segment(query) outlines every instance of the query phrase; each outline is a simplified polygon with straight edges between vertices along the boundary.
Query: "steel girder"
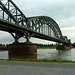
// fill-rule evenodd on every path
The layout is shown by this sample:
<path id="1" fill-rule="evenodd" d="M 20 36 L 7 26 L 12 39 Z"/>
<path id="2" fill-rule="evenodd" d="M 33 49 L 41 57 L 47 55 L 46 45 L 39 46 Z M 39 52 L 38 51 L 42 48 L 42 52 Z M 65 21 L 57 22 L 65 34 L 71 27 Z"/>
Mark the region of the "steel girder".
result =
<path id="1" fill-rule="evenodd" d="M 5 19 L 6 18 L 8 22 L 13 23 L 16 25 L 18 25 L 22 26 L 22 27 L 26 25 L 26 21 L 27 21 L 25 16 L 16 5 L 12 0 L 8 0 L 7 4 L 5 6 L 1 1 L 0 4 L 0 8 L 3 10 L 0 10 L 1 11 L 3 11 L 2 17 L 3 16 L 5 17 L 0 19 Z M 12 18 L 13 21 L 11 21 Z"/>
<path id="2" fill-rule="evenodd" d="M 60 29 L 59 26 L 57 24 L 52 18 L 46 16 L 37 16 L 37 17 L 31 17 L 26 19 L 28 19 L 29 23 L 28 23 L 28 26 L 29 26 L 30 30 L 32 30 L 41 33 L 41 34 L 48 35 L 48 32 L 53 34 L 54 32 L 55 38 L 62 39 L 62 34 Z M 47 32 L 46 34 L 43 33 L 43 32 Z M 50 32 L 52 30 L 52 32 Z M 49 36 L 51 36 L 50 34 Z M 48 27 L 46 28 L 46 27 Z M 50 29 L 52 29 L 50 30 Z M 46 30 L 44 31 L 44 30 Z M 44 25 L 45 25 L 45 26 Z M 42 30 L 43 29 L 43 30 Z M 39 30 L 39 31 L 38 30 Z M 42 31 L 42 32 L 41 32 Z M 53 33 L 52 32 L 53 32 Z"/>

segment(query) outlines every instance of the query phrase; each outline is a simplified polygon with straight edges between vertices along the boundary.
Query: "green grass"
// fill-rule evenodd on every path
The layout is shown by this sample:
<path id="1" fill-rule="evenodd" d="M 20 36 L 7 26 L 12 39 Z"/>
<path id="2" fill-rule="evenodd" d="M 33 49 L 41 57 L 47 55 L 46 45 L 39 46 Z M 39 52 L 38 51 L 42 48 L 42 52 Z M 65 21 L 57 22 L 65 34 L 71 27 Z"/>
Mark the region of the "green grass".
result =
<path id="1" fill-rule="evenodd" d="M 75 47 L 71 47 L 74 48 L 75 48 Z"/>
<path id="2" fill-rule="evenodd" d="M 62 60 L 50 59 L 51 60 L 43 59 L 21 59 L 12 58 L 8 59 L 0 59 L 0 60 L 7 61 L 21 61 L 25 62 L 23 61 L 28 62 L 42 62 L 55 63 L 75 63 L 75 61 L 67 60 Z"/>
<path id="3" fill-rule="evenodd" d="M 37 47 L 37 49 L 55 49 L 57 47 Z"/>

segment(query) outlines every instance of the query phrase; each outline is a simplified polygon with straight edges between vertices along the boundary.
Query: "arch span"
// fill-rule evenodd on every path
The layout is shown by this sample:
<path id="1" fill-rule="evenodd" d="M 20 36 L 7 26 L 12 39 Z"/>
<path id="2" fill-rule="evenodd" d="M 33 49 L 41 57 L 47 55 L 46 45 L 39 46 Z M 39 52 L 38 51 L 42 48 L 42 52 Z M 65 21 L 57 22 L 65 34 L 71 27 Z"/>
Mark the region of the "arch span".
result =
<path id="1" fill-rule="evenodd" d="M 46 35 L 52 37 L 60 39 L 63 39 L 62 33 L 57 23 L 51 18 L 47 16 L 39 16 L 35 17 L 31 17 L 27 18 L 28 22 L 28 24 L 27 24 L 29 29 L 38 33 Z"/>

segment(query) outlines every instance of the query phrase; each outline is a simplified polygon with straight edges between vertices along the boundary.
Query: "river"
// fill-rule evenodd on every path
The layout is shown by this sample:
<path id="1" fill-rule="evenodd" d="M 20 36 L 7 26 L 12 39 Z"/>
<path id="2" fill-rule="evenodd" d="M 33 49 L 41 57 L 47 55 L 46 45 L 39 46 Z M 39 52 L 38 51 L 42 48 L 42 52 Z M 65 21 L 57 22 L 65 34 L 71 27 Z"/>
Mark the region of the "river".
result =
<path id="1" fill-rule="evenodd" d="M 37 49 L 37 59 L 51 59 L 64 60 L 70 60 L 75 61 L 75 49 L 67 50 L 63 50 L 65 51 L 59 50 L 61 51 L 54 49 Z M 0 59 L 8 59 L 8 51 L 0 51 Z"/>

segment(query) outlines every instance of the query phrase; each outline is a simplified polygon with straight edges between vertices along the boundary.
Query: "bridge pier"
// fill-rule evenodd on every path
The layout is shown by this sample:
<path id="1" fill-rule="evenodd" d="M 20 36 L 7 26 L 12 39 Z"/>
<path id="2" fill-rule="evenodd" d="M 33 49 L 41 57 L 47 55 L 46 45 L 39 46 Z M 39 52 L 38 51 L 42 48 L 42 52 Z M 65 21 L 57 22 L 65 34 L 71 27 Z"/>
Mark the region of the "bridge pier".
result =
<path id="1" fill-rule="evenodd" d="M 9 52 L 8 50 L 9 59 L 10 58 L 17 58 L 28 59 L 26 58 L 31 59 L 37 59 L 37 45 L 36 44 L 28 43 L 16 43 L 14 44 L 10 44 L 8 47 Z"/>
<path id="2" fill-rule="evenodd" d="M 72 46 L 71 45 L 67 45 L 61 44 L 63 45 L 57 45 L 56 48 L 58 50 L 68 50 L 72 48 Z"/>

